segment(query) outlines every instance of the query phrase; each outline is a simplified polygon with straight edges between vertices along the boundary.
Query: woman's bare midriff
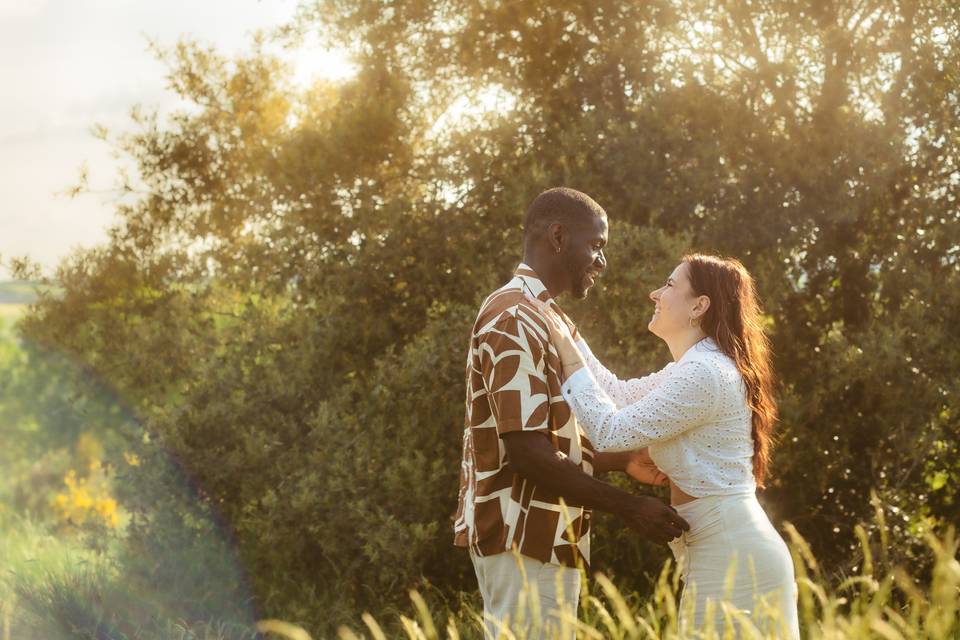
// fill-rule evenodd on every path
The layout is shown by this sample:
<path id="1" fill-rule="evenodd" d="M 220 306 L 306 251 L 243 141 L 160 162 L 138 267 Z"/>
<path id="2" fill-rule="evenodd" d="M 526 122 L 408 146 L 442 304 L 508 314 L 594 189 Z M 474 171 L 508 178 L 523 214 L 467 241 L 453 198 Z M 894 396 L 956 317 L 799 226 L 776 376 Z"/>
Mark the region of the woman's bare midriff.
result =
<path id="1" fill-rule="evenodd" d="M 670 492 L 671 494 L 670 499 L 671 505 L 675 506 L 691 502 L 696 499 L 696 498 L 686 493 L 675 484 L 671 482 L 670 485 Z"/>

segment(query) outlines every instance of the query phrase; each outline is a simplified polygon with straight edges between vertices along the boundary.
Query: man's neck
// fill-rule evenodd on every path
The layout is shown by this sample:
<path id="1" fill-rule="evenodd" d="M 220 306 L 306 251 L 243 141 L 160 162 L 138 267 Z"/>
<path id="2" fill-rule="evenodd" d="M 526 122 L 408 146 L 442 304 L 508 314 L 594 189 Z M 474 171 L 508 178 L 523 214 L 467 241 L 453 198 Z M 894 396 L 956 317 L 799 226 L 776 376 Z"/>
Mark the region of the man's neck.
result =
<path id="1" fill-rule="evenodd" d="M 554 272 L 555 265 L 546 260 L 534 253 L 529 252 L 525 252 L 523 259 L 523 263 L 533 269 L 542 283 L 546 287 L 551 298 L 555 298 L 566 291 L 558 282 L 557 276 Z"/>

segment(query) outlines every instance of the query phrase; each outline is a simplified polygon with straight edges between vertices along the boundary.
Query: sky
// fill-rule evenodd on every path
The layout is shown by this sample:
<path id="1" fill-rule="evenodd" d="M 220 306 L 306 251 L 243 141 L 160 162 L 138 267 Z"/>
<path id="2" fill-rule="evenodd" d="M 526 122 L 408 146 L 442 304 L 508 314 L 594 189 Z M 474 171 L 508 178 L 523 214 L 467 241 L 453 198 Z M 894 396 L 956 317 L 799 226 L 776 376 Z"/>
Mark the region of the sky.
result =
<path id="1" fill-rule="evenodd" d="M 4 87 L 0 108 L 0 260 L 26 255 L 40 263 L 49 275 L 61 258 L 77 247 L 88 247 L 104 242 L 114 217 L 115 195 L 109 192 L 121 163 L 107 144 L 95 138 L 90 129 L 97 123 L 114 132 L 133 129 L 129 110 L 137 104 L 167 113 L 178 107 L 177 97 L 166 89 L 165 68 L 147 49 L 148 38 L 168 47 L 185 35 L 216 47 L 221 53 L 234 54 L 247 49 L 255 29 L 270 29 L 291 20 L 299 0 L 203 0 L 199 2 L 143 0 L 0 0 L 0 86 Z M 343 76 L 349 68 L 341 53 L 309 50 L 292 54 L 297 76 Z M 77 183 L 82 165 L 87 164 L 90 186 L 96 193 L 69 198 L 61 192 Z M 0 265 L 0 281 L 10 276 Z"/>

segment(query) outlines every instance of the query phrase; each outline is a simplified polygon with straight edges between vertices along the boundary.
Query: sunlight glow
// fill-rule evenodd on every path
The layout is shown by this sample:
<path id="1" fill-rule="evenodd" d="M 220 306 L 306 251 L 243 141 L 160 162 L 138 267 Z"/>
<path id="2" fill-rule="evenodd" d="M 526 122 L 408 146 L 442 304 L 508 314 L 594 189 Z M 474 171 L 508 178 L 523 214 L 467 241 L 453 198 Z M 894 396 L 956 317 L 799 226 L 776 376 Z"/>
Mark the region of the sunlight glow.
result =
<path id="1" fill-rule="evenodd" d="M 293 70 L 292 80 L 297 86 L 306 87 L 321 79 L 336 82 L 346 80 L 356 75 L 359 67 L 352 63 L 346 50 L 340 49 L 327 49 L 315 46 L 303 46 L 290 53 L 290 60 Z"/>
<path id="2" fill-rule="evenodd" d="M 46 0 L 0 0 L 0 19 L 9 18 L 16 18 L 31 17 L 39 15 L 46 7 L 49 2 Z"/>
<path id="3" fill-rule="evenodd" d="M 439 136 L 453 126 L 477 126 L 485 118 L 512 111 L 516 105 L 517 100 L 515 96 L 499 84 L 492 84 L 484 87 L 475 93 L 462 95 L 454 100 L 436 121 L 430 131 L 432 135 Z"/>

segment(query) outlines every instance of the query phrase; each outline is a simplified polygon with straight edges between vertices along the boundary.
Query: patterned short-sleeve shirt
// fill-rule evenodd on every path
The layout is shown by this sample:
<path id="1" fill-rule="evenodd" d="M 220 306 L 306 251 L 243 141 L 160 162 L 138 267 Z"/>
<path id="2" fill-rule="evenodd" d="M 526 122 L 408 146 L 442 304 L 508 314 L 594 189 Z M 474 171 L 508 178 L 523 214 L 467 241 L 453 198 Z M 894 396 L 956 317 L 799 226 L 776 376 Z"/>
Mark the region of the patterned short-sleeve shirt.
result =
<path id="1" fill-rule="evenodd" d="M 526 294 L 553 303 L 545 286 L 531 268 L 521 263 L 510 282 L 489 296 L 481 307 L 472 332 L 466 370 L 466 409 L 458 510 L 454 526 L 456 546 L 470 547 L 479 557 L 493 555 L 516 548 L 522 554 L 546 563 L 575 566 L 578 560 L 589 565 L 590 509 L 561 504 L 560 496 L 518 475 L 508 460 L 501 436 L 514 431 L 534 431 L 549 439 L 559 455 L 569 459 L 585 473 L 593 474 L 594 451 L 562 395 L 559 359 L 542 315 L 527 299 Z"/>

